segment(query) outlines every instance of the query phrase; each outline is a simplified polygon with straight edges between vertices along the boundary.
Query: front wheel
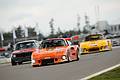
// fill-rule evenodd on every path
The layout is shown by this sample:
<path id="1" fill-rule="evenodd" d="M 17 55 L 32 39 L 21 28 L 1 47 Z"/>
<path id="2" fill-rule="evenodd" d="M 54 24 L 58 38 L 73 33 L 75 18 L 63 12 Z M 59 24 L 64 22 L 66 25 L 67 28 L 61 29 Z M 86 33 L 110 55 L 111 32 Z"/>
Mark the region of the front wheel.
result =
<path id="1" fill-rule="evenodd" d="M 18 62 L 19 65 L 23 64 L 21 63 L 23 62 Z"/>
<path id="2" fill-rule="evenodd" d="M 76 54 L 77 52 L 76 57 L 77 58 L 76 61 L 78 61 L 80 57 L 79 53 L 79 49 L 78 48 Z"/>
<path id="3" fill-rule="evenodd" d="M 12 66 L 18 65 L 17 64 L 15 61 L 11 60 L 11 62 Z"/>
<path id="4" fill-rule="evenodd" d="M 68 62 L 72 61 L 68 53 L 67 58 L 67 62 Z"/>
<path id="5" fill-rule="evenodd" d="M 39 67 L 41 65 L 32 65 L 32 67 Z"/>

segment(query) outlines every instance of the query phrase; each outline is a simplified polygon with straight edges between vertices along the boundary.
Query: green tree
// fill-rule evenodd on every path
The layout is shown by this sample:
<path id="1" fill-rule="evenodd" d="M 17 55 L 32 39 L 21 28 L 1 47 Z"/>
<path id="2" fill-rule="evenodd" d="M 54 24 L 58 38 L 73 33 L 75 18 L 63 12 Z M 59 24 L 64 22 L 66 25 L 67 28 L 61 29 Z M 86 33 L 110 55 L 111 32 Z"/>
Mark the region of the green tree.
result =
<path id="1" fill-rule="evenodd" d="M 50 24 L 51 32 L 50 37 L 54 37 L 54 27 L 53 26 L 54 22 L 53 24 L 54 19 L 52 18 L 49 23 Z"/>
<path id="2" fill-rule="evenodd" d="M 36 28 L 28 27 L 28 36 L 31 37 L 36 36 L 36 33 L 34 29 Z"/>
<path id="3" fill-rule="evenodd" d="M 15 30 L 17 38 L 22 38 L 23 34 L 22 36 L 22 26 L 20 24 L 16 30 Z"/>

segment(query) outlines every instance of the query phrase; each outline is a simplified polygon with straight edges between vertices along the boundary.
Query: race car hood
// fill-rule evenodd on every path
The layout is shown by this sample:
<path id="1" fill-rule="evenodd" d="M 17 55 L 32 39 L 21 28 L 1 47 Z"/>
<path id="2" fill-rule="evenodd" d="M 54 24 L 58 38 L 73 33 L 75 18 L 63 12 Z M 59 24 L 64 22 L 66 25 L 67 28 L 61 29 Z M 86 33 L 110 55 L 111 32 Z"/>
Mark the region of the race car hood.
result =
<path id="1" fill-rule="evenodd" d="M 66 54 L 66 49 L 67 51 L 68 46 L 63 46 L 61 47 L 56 47 L 46 48 L 38 50 L 37 50 L 31 54 L 33 55 L 31 56 L 38 58 L 38 57 L 41 58 L 49 57 L 53 58 L 54 57 L 64 55 Z"/>
<path id="2" fill-rule="evenodd" d="M 13 54 L 17 54 L 22 53 L 31 52 L 35 51 L 35 48 L 28 48 L 28 49 L 16 50 L 11 53 Z"/>
<path id="3" fill-rule="evenodd" d="M 80 47 L 82 48 L 86 48 L 98 46 L 104 46 L 108 44 L 107 41 L 108 40 L 95 40 L 93 41 L 88 41 L 80 43 Z"/>

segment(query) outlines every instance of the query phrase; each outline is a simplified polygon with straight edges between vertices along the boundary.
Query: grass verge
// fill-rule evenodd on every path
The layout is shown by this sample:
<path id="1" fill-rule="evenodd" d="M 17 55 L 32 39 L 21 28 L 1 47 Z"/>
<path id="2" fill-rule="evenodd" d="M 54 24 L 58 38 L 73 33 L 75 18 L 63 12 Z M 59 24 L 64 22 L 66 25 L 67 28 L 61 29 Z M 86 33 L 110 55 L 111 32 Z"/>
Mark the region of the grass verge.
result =
<path id="1" fill-rule="evenodd" d="M 102 74 L 98 76 L 94 77 L 88 80 L 120 80 L 120 67 L 119 67 L 117 68 L 116 68 L 112 70 Z"/>

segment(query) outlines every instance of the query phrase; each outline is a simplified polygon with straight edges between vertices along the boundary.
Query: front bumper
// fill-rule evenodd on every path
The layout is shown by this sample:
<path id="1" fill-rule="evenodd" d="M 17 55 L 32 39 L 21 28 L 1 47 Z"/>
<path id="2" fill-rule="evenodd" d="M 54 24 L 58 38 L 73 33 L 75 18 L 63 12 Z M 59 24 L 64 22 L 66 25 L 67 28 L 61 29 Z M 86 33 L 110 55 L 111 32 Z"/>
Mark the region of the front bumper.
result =
<path id="1" fill-rule="evenodd" d="M 68 61 L 67 57 L 63 59 L 61 57 L 59 58 L 52 58 L 48 57 L 48 58 L 34 59 L 31 60 L 31 64 L 32 66 L 37 65 L 42 65 L 53 64 L 60 63 Z"/>
<path id="2" fill-rule="evenodd" d="M 111 50 L 111 47 L 109 46 L 101 46 L 103 47 L 99 47 L 87 48 L 81 48 L 80 51 L 81 54 L 88 53 L 94 53 L 98 52 L 107 51 Z"/>

